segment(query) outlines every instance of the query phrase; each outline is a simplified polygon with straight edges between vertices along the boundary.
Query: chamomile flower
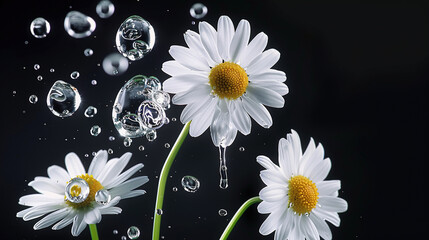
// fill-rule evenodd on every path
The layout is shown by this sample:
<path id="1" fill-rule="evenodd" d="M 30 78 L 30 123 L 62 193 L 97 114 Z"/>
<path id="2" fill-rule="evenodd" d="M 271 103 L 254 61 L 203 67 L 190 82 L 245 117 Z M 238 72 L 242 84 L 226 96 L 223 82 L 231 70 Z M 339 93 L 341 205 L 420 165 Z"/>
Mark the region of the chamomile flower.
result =
<path id="1" fill-rule="evenodd" d="M 258 206 L 259 213 L 266 214 L 270 214 L 261 226 L 259 230 L 262 235 L 267 235 L 275 231 L 275 240 L 319 239 L 319 236 L 326 240 L 332 238 L 332 234 L 325 220 L 338 227 L 340 223 L 338 212 L 342 212 L 346 211 L 348 206 L 346 201 L 338 196 L 338 191 L 340 188 L 340 180 L 325 180 L 331 168 L 331 162 L 329 158 L 324 159 L 324 149 L 320 143 L 317 148 L 312 138 L 304 153 L 302 154 L 300 139 L 298 134 L 292 130 L 292 133 L 287 135 L 287 139 L 280 139 L 278 148 L 279 156 L 279 166 L 275 165 L 267 156 L 257 156 L 257 162 L 263 166 L 267 170 L 262 170 L 260 174 L 262 180 L 267 186 L 261 190 L 259 194 L 262 201 Z"/>
<path id="2" fill-rule="evenodd" d="M 123 172 L 131 157 L 132 153 L 125 153 L 119 158 L 115 158 L 108 161 L 108 156 L 107 151 L 100 150 L 93 159 L 87 173 L 84 167 L 78 156 L 73 152 L 66 155 L 65 160 L 66 169 L 56 165 L 51 166 L 47 169 L 48 177 L 37 177 L 28 184 L 39 193 L 24 196 L 19 199 L 19 204 L 30 207 L 17 213 L 17 217 L 22 218 L 26 221 L 45 216 L 32 227 L 36 230 L 48 227 L 52 225 L 52 230 L 58 230 L 72 224 L 71 232 L 73 236 L 78 236 L 85 228 L 89 224 L 95 224 L 100 222 L 103 214 L 119 214 L 122 210 L 116 206 L 120 200 L 137 196 L 144 194 L 144 190 L 136 189 L 148 181 L 148 176 L 142 176 L 130 179 L 129 178 L 144 166 L 140 163 Z"/>
<path id="3" fill-rule="evenodd" d="M 180 116 L 182 123 L 191 122 L 189 133 L 194 137 L 201 135 L 209 126 L 214 146 L 229 146 L 234 140 L 238 131 L 245 135 L 249 134 L 251 130 L 251 118 L 265 128 L 269 128 L 273 122 L 270 114 L 265 106 L 280 108 L 284 107 L 284 100 L 282 96 L 288 93 L 288 87 L 283 83 L 286 79 L 285 73 L 271 68 L 280 59 L 280 53 L 274 49 L 265 50 L 268 40 L 268 36 L 262 32 L 256 35 L 249 43 L 250 35 L 250 23 L 246 20 L 241 20 L 236 29 L 228 16 L 221 16 L 218 21 L 217 30 L 207 22 L 199 22 L 199 34 L 189 29 L 184 35 L 185 41 L 188 47 L 172 45 L 169 52 L 174 59 L 163 64 L 162 70 L 172 76 L 163 83 L 163 90 L 176 95 L 171 99 L 173 103 L 179 105 L 186 105 Z"/>

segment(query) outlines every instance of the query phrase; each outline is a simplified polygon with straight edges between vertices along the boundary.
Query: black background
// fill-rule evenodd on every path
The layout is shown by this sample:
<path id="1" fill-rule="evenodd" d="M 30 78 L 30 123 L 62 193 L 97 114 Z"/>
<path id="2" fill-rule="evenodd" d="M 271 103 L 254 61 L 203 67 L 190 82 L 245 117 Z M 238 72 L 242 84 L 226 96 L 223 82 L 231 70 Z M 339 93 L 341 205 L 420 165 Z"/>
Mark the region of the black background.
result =
<path id="1" fill-rule="evenodd" d="M 345 3 L 310 1 L 204 1 L 209 10 L 204 20 L 216 26 L 219 15 L 230 15 L 236 26 L 243 17 L 251 22 L 252 36 L 263 30 L 269 37 L 268 48 L 278 49 L 283 54 L 274 68 L 287 72 L 289 91 L 284 109 L 269 109 L 275 123 L 267 131 L 253 122 L 252 133 L 245 137 L 239 134 L 227 153 L 230 186 L 226 191 L 218 188 L 218 151 L 212 144 L 208 130 L 198 138 L 187 138 L 172 167 L 166 189 L 161 234 L 166 239 L 217 239 L 238 207 L 249 198 L 257 195 L 264 186 L 259 177 L 260 166 L 255 161 L 256 155 L 265 154 L 277 163 L 277 141 L 293 129 L 297 130 L 305 148 L 310 137 L 323 144 L 326 156 L 332 159 L 332 169 L 327 178 L 342 180 L 340 196 L 349 202 L 349 210 L 341 215 L 341 227 L 331 227 L 335 239 L 402 239 L 425 238 L 428 224 L 427 209 L 427 171 L 424 164 L 427 160 L 426 137 L 428 116 L 427 85 L 429 74 L 429 4 L 387 4 L 357 1 Z M 145 166 L 140 174 L 149 176 L 150 181 L 142 187 L 148 192 L 144 196 L 121 201 L 122 215 L 104 216 L 98 227 L 100 239 L 120 239 L 129 226 L 136 225 L 141 231 L 141 239 L 150 239 L 158 176 L 169 150 L 164 147 L 165 143 L 173 144 L 183 125 L 178 121 L 170 123 L 158 131 L 158 139 L 149 143 L 145 138 L 135 139 L 131 147 L 125 148 L 111 121 L 112 102 L 125 81 L 137 74 L 153 75 L 164 81 L 168 76 L 160 70 L 162 62 L 172 59 L 167 52 L 171 44 L 185 45 L 182 34 L 188 29 L 197 30 L 198 21 L 190 17 L 189 10 L 194 1 L 114 1 L 116 9 L 112 17 L 102 20 L 95 12 L 96 1 L 2 1 L 0 5 L 1 33 L 1 131 L 2 135 L 0 177 L 1 201 L 1 239 L 8 239 L 90 239 L 88 228 L 77 238 L 71 236 L 69 227 L 59 231 L 48 229 L 33 231 L 36 220 L 25 222 L 14 215 L 25 207 L 17 205 L 19 197 L 35 191 L 26 185 L 36 176 L 46 176 L 46 169 L 53 164 L 64 166 L 64 156 L 72 150 L 79 155 L 87 168 L 92 158 L 84 156 L 100 149 L 113 148 L 115 158 L 127 151 L 134 153 L 130 165 L 142 162 Z M 153 51 L 143 59 L 132 63 L 125 74 L 111 77 L 98 65 L 108 53 L 115 52 L 114 37 L 120 23 L 133 13 L 142 16 L 155 27 L 156 43 Z M 58 79 L 66 80 L 78 88 L 83 100 L 79 109 L 72 117 L 61 119 L 52 115 L 46 106 L 45 99 L 50 86 Z M 69 10 L 78 10 L 92 17 L 98 26 L 89 38 L 73 39 L 64 31 L 63 20 Z M 257 213 L 253 205 L 242 217 L 231 234 L 229 239 L 273 239 L 273 235 L 262 237 L 257 230 L 266 217 Z M 29 32 L 30 22 L 37 17 L 43 17 L 51 23 L 51 33 L 44 39 L 35 39 Z M 193 175 L 201 181 L 201 188 L 195 193 L 184 192 L 179 181 L 185 175 Z M 99 113 L 93 118 L 84 118 L 83 111 L 89 105 L 97 107 Z M 174 105 L 166 112 L 169 118 L 178 118 L 183 107 Z M 98 137 L 90 136 L 89 130 L 95 123 L 103 129 Z M 40 97 L 37 104 L 30 104 L 28 98 L 32 93 Z M 86 58 L 82 51 L 92 47 L 94 55 Z M 75 80 L 70 79 L 70 72 L 80 71 L 80 77 Z M 225 218 L 217 215 L 221 207 L 229 212 Z M 42 67 L 37 72 L 32 67 L 37 63 Z M 99 83 L 95 86 L 90 85 L 92 78 Z M 109 141 L 108 136 L 116 136 L 116 141 Z M 145 151 L 138 151 L 139 145 L 144 145 Z M 42 81 L 35 80 L 38 75 L 44 76 Z M 112 233 L 115 228 L 120 232 L 117 236 Z"/>

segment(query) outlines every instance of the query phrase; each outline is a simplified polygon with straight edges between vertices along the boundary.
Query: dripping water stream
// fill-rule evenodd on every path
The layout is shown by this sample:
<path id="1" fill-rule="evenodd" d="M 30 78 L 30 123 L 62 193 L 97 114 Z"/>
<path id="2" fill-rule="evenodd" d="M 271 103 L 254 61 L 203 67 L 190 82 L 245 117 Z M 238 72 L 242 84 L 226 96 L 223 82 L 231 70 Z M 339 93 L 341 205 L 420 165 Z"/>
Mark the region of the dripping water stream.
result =
<path id="1" fill-rule="evenodd" d="M 226 147 L 223 147 L 222 144 L 219 146 L 220 162 L 220 166 L 219 170 L 220 174 L 220 185 L 219 185 L 221 189 L 225 189 L 228 187 L 228 183 L 227 170 L 225 154 L 226 150 Z"/>

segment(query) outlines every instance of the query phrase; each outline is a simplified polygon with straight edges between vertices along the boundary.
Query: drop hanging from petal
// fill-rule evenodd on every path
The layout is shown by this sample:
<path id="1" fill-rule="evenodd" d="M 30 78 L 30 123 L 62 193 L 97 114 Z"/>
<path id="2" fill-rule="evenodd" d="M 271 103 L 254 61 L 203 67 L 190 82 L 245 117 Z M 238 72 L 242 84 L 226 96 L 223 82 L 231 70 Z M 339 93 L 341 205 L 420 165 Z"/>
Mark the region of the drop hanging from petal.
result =
<path id="1" fill-rule="evenodd" d="M 222 146 L 224 145 L 222 144 L 219 145 L 220 162 L 220 166 L 219 170 L 220 174 L 220 183 L 219 187 L 222 189 L 226 189 L 228 186 L 228 181 L 227 170 L 225 153 L 226 151 L 226 146 Z"/>

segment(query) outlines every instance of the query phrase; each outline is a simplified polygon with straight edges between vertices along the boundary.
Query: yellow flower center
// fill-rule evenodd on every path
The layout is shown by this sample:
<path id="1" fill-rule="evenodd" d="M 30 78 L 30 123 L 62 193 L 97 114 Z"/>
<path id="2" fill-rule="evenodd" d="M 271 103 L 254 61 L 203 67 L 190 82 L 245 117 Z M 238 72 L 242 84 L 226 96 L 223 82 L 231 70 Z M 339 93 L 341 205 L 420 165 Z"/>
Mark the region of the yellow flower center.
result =
<path id="1" fill-rule="evenodd" d="M 301 214 L 310 213 L 316 206 L 318 198 L 318 192 L 315 184 L 308 178 L 301 175 L 293 176 L 289 181 L 289 192 L 288 190 L 289 201 L 288 205 L 291 206 L 295 213 Z"/>
<path id="2" fill-rule="evenodd" d="M 248 83 L 248 78 L 247 74 L 243 68 L 239 65 L 234 63 L 229 62 L 225 62 L 217 65 L 212 69 L 209 75 L 209 83 L 214 93 L 221 99 L 226 98 L 230 100 L 236 99 L 244 94 L 246 90 Z"/>
<path id="3" fill-rule="evenodd" d="M 83 209 L 87 207 L 90 207 L 95 201 L 95 194 L 100 190 L 104 188 L 99 181 L 96 180 L 93 176 L 86 173 L 75 177 L 85 180 L 89 187 L 89 193 L 87 197 L 84 201 L 79 203 L 75 203 L 70 201 L 65 197 L 65 202 L 66 200 L 67 205 L 76 209 Z M 81 187 L 77 185 L 73 185 L 70 190 L 70 194 L 72 197 L 76 197 L 80 195 L 82 191 Z"/>

